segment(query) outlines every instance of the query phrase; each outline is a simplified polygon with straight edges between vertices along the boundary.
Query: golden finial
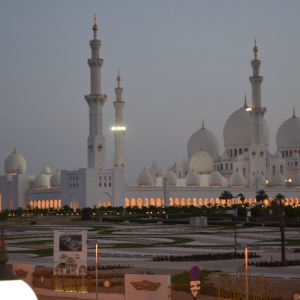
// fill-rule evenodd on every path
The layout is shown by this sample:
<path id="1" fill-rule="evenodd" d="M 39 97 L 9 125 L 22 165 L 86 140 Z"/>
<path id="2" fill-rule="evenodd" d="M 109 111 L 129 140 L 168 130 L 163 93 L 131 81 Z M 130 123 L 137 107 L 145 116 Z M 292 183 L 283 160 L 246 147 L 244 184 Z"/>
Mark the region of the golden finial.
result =
<path id="1" fill-rule="evenodd" d="M 200 151 L 203 151 L 202 145 L 200 145 Z"/>
<path id="2" fill-rule="evenodd" d="M 253 50 L 255 54 L 258 52 L 258 48 L 256 44 L 256 36 L 255 38 L 255 44 Z"/>
<path id="3" fill-rule="evenodd" d="M 295 106 L 293 106 L 293 118 L 296 118 L 295 110 Z"/>
<path id="4" fill-rule="evenodd" d="M 96 14 L 94 14 L 94 24 L 92 28 L 95 33 L 98 29 L 98 27 L 96 23 Z"/>
<path id="5" fill-rule="evenodd" d="M 15 146 L 14 149 L 13 153 L 17 153 L 16 148 Z"/>
<path id="6" fill-rule="evenodd" d="M 244 108 L 248 108 L 247 101 L 246 93 L 245 92 L 244 103 Z"/>
<path id="7" fill-rule="evenodd" d="M 205 129 L 204 124 L 204 118 L 202 118 L 202 129 Z"/>
<path id="8" fill-rule="evenodd" d="M 120 72 L 118 68 L 118 74 L 117 81 L 120 82 L 121 81 Z"/>

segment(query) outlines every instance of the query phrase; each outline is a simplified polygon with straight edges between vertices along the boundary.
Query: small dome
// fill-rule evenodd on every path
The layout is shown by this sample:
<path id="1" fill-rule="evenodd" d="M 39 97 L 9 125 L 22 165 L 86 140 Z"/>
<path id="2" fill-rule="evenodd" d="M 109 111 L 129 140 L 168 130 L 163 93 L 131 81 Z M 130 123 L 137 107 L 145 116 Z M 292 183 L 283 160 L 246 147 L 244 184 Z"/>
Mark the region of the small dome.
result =
<path id="1" fill-rule="evenodd" d="M 212 156 L 213 156 L 219 153 L 220 149 L 219 143 L 216 137 L 212 132 L 205 128 L 204 129 L 204 124 L 202 124 L 202 128 L 193 133 L 188 142 L 187 146 L 188 158 L 191 159 L 191 158 L 195 153 L 199 151 L 200 148 L 204 148 L 202 149 L 207 152 Z"/>
<path id="2" fill-rule="evenodd" d="M 6 175 L 16 175 L 18 167 L 20 166 L 22 167 L 24 172 L 26 172 L 26 162 L 23 156 L 14 149 L 14 150 L 6 159 L 4 164 L 4 168 Z"/>
<path id="3" fill-rule="evenodd" d="M 293 175 L 292 180 L 292 186 L 300 187 L 300 174 L 298 173 L 297 173 Z"/>
<path id="4" fill-rule="evenodd" d="M 268 150 L 267 153 L 267 160 L 273 159 L 274 157 Z"/>
<path id="5" fill-rule="evenodd" d="M 169 170 L 166 172 L 165 172 L 162 178 L 162 185 L 164 182 L 164 178 L 167 178 L 169 182 L 169 186 L 174 187 L 176 186 L 177 182 L 177 177 L 173 171 Z"/>
<path id="6" fill-rule="evenodd" d="M 201 150 L 192 155 L 189 165 L 190 170 L 194 170 L 196 172 L 200 172 L 209 173 L 213 171 L 214 169 L 214 163 L 212 157 L 205 151 Z"/>
<path id="7" fill-rule="evenodd" d="M 257 172 L 258 173 L 255 173 L 252 177 L 251 183 L 252 187 L 255 187 L 258 180 L 260 182 L 260 186 L 262 187 L 265 186 L 265 178 L 261 173 Z"/>
<path id="8" fill-rule="evenodd" d="M 222 187 L 223 179 L 220 173 L 215 171 L 210 174 L 208 179 L 208 183 L 210 187 Z"/>
<path id="9" fill-rule="evenodd" d="M 274 159 L 281 159 L 281 155 L 279 151 L 276 151 L 274 154 Z"/>
<path id="10" fill-rule="evenodd" d="M 51 176 L 50 180 L 50 184 L 51 188 L 60 188 L 61 182 L 61 174 L 59 170 L 58 170 Z"/>
<path id="11" fill-rule="evenodd" d="M 17 173 L 20 174 L 24 174 L 25 172 L 24 168 L 21 164 L 17 169 Z"/>
<path id="12" fill-rule="evenodd" d="M 151 173 L 144 168 L 144 170 L 139 173 L 137 180 L 138 186 L 143 187 L 148 187 L 152 186 L 153 181 Z"/>
<path id="13" fill-rule="evenodd" d="M 223 177 L 222 178 L 222 187 L 229 187 L 229 184 L 227 178 Z"/>
<path id="14" fill-rule="evenodd" d="M 215 154 L 217 155 L 213 156 L 213 161 L 216 162 L 220 162 L 221 160 L 221 156 L 219 154 Z"/>
<path id="15" fill-rule="evenodd" d="M 231 159 L 230 158 L 227 152 L 225 151 L 221 156 L 221 160 L 223 161 L 227 161 Z"/>
<path id="16" fill-rule="evenodd" d="M 44 167 L 43 172 L 43 173 L 47 175 L 51 175 L 51 170 L 49 166 L 48 165 Z"/>
<path id="17" fill-rule="evenodd" d="M 284 187 L 285 185 L 285 178 L 281 173 L 277 173 L 275 174 L 274 174 L 271 181 L 271 185 L 277 187 Z"/>
<path id="18" fill-rule="evenodd" d="M 294 115 L 290 118 L 284 122 L 282 124 L 279 128 L 277 132 L 276 139 L 277 147 L 279 151 L 284 150 L 288 150 L 289 148 L 293 148 L 300 149 L 300 119 Z"/>
<path id="19" fill-rule="evenodd" d="M 235 173 L 234 173 L 230 176 L 230 180 L 229 180 L 231 188 L 232 187 L 244 187 L 245 183 L 245 179 L 243 175 L 241 173 L 237 172 Z"/>
<path id="20" fill-rule="evenodd" d="M 41 172 L 40 174 L 35 177 L 34 183 L 34 187 L 37 189 L 45 189 L 49 188 L 50 184 L 50 177 L 47 175 Z"/>
<path id="21" fill-rule="evenodd" d="M 246 110 L 248 107 L 246 103 L 245 103 L 244 107 L 240 108 L 234 112 L 230 115 L 226 122 L 223 130 L 223 134 L 225 149 L 244 148 L 249 149 L 251 143 L 252 137 L 252 119 L 250 113 Z M 269 141 L 269 128 L 267 122 L 263 117 L 263 132 L 262 137 L 265 144 L 268 145 Z"/>
<path id="22" fill-rule="evenodd" d="M 191 187 L 199 187 L 200 185 L 200 179 L 199 175 L 195 172 L 194 171 L 190 171 L 185 178 L 186 186 Z"/>
<path id="23" fill-rule="evenodd" d="M 244 152 L 243 157 L 244 155 L 244 160 L 248 161 L 249 159 L 250 161 L 250 156 L 249 152 Z"/>
<path id="24" fill-rule="evenodd" d="M 156 161 L 155 163 L 154 161 L 151 165 L 152 170 L 153 169 L 156 169 L 157 167 Z"/>

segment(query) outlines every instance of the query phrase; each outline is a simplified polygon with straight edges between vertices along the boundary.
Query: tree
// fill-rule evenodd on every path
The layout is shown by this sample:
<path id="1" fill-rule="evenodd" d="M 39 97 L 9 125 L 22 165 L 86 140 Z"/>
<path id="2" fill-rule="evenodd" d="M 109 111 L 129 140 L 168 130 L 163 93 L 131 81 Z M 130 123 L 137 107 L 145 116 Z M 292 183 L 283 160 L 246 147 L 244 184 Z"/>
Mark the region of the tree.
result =
<path id="1" fill-rule="evenodd" d="M 219 198 L 219 199 L 227 201 L 226 202 L 226 208 L 228 205 L 228 200 L 232 200 L 234 198 L 230 191 L 224 190 L 226 191 L 223 191 Z"/>
<path id="2" fill-rule="evenodd" d="M 285 196 L 279 193 L 275 197 L 271 202 L 271 206 L 273 211 L 273 214 L 278 218 L 280 231 L 281 237 L 281 261 L 282 265 L 285 265 L 286 263 L 285 250 L 285 224 L 284 220 L 285 200 Z"/>
<path id="3" fill-rule="evenodd" d="M 239 194 L 235 197 L 233 198 L 237 198 L 240 197 L 240 201 L 242 202 L 242 205 L 244 205 L 244 202 L 246 198 L 245 198 L 244 194 Z"/>
<path id="4" fill-rule="evenodd" d="M 261 204 L 263 204 L 263 202 L 266 198 L 268 201 L 268 196 L 264 190 L 261 190 L 257 192 L 256 199 L 256 203 L 259 204 L 257 203 L 261 201 L 260 205 Z"/>

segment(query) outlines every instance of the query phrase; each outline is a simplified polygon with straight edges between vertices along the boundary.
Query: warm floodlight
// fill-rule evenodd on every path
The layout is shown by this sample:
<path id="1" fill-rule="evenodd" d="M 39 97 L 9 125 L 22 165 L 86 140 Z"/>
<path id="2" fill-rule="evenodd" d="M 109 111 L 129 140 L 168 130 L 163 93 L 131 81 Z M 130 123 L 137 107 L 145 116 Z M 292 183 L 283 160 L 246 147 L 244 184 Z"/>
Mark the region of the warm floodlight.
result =
<path id="1" fill-rule="evenodd" d="M 114 131 L 125 131 L 126 129 L 126 127 L 122 126 L 124 127 L 111 127 L 111 130 Z"/>
<path id="2" fill-rule="evenodd" d="M 246 108 L 246 111 L 251 111 L 253 109 L 249 107 L 250 108 Z"/>

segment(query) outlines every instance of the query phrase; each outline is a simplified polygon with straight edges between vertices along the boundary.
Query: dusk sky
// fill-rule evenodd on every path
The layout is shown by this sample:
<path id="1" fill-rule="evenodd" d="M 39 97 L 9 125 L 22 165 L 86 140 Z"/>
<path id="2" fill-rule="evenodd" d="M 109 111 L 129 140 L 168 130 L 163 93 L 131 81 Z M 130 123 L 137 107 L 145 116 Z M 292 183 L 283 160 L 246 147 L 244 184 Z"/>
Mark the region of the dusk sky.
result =
<path id="1" fill-rule="evenodd" d="M 100 56 L 105 60 L 102 69 L 102 92 L 108 96 L 104 109 L 104 135 L 106 139 L 107 168 L 113 168 L 114 146 L 114 137 L 110 129 L 114 124 L 114 107 L 117 72 L 119 67 L 122 80 L 125 124 L 128 129 L 125 138 L 128 180 L 131 185 L 144 167 L 149 168 L 154 160 L 164 172 L 187 156 L 187 142 L 191 135 L 201 127 L 202 117 L 206 127 L 216 135 L 221 147 L 220 155 L 224 152 L 223 128 L 227 119 L 234 111 L 243 106 L 245 93 L 251 106 L 251 85 L 248 78 L 253 74 L 250 62 L 253 58 L 254 37 L 257 37 L 258 57 L 262 62 L 260 72 L 264 79 L 262 86 L 262 105 L 267 108 L 266 118 L 270 129 L 270 142 L 269 151 L 273 154 L 276 150 L 276 133 L 280 125 L 292 115 L 294 105 L 296 109 L 296 115 L 300 117 L 300 16 L 300 1 L 278 0 L 248 1 L 153 0 L 105 0 L 92 1 L 76 0 L 28 1 L 0 0 L 0 133 L 1 145 L 0 150 L 1 174 L 4 174 L 4 161 L 14 148 L 23 155 L 27 163 L 27 173 L 36 175 L 48 164 L 52 171 L 87 167 L 88 107 L 83 95 L 90 93 L 90 77 L 87 59 L 91 57 L 89 42 L 93 37 L 92 29 L 94 14 L 97 14 L 98 38 L 102 41 Z"/>

